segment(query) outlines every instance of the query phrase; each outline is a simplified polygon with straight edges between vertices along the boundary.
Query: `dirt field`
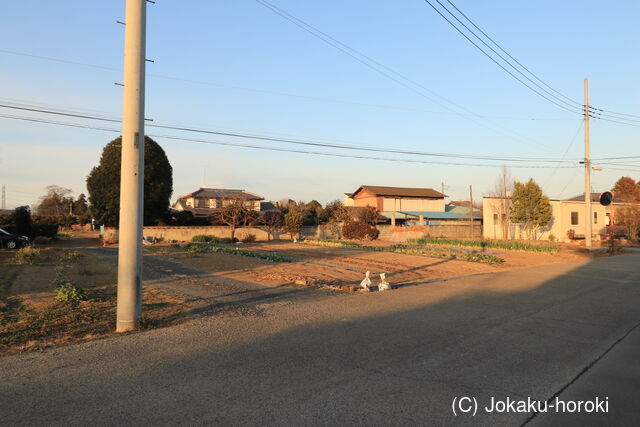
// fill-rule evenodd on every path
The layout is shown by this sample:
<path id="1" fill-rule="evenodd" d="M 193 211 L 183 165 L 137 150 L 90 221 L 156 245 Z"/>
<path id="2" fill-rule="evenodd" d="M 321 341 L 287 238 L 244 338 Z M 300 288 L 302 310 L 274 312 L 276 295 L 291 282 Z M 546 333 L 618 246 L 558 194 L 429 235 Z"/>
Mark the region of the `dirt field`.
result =
<path id="1" fill-rule="evenodd" d="M 226 251 L 237 249 L 245 255 L 194 251 L 184 246 L 165 244 L 145 246 L 144 277 L 144 322 L 147 327 L 163 326 L 186 320 L 196 315 L 259 315 L 271 304 L 294 304 L 301 299 L 317 298 L 321 295 L 346 296 L 359 285 L 366 271 L 370 271 L 374 288 L 380 282 L 379 273 L 385 273 L 387 280 L 395 289 L 468 276 L 489 274 L 510 269 L 561 262 L 586 260 L 587 256 L 575 250 L 566 249 L 552 255 L 547 254 L 493 250 L 486 252 L 505 260 L 499 264 L 473 262 L 353 248 L 321 247 L 283 241 L 223 246 Z M 107 336 L 113 332 L 117 254 L 117 246 L 101 247 L 96 232 L 88 233 L 75 233 L 73 237 L 40 246 L 40 257 L 31 265 L 19 264 L 14 260 L 15 251 L 0 251 L 0 354 L 37 349 Z M 53 279 L 59 266 L 64 264 L 64 274 L 67 279 L 85 290 L 90 299 L 75 306 L 56 302 Z M 274 262 L 255 255 L 275 254 L 289 262 Z M 373 245 L 388 245 L 384 241 Z M 207 245 L 195 248 L 206 250 Z"/>

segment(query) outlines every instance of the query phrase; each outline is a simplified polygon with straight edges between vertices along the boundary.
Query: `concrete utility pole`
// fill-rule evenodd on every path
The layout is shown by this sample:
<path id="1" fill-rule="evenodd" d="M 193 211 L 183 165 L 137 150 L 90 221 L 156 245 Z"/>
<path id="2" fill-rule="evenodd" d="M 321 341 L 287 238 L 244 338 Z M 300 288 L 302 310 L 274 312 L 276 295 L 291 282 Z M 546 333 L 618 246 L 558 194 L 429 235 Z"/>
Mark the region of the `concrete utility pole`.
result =
<path id="1" fill-rule="evenodd" d="M 472 185 L 470 185 L 469 188 L 470 200 L 470 204 L 469 208 L 470 208 L 469 212 L 470 228 L 470 238 L 473 239 L 474 224 L 473 221 L 473 200 L 472 189 Z"/>
<path id="2" fill-rule="evenodd" d="M 144 168 L 144 104 L 145 70 L 146 0 L 126 0 L 126 21 L 125 30 L 122 141 L 119 238 L 117 308 L 116 332 L 134 331 L 140 318 L 141 312 L 142 252 Z"/>
<path id="3" fill-rule="evenodd" d="M 5 189 L 5 185 L 3 185 L 2 188 L 2 195 L 1 204 L 1 208 L 4 209 L 6 208 L 6 202 Z"/>
<path id="4" fill-rule="evenodd" d="M 585 155 L 584 159 L 585 175 L 585 247 L 592 247 L 592 226 L 593 220 L 592 216 L 591 195 L 590 174 L 591 170 L 590 157 L 589 126 L 589 115 L 588 92 L 588 79 L 584 78 L 584 121 L 585 119 L 584 128 L 585 128 L 584 135 Z"/>

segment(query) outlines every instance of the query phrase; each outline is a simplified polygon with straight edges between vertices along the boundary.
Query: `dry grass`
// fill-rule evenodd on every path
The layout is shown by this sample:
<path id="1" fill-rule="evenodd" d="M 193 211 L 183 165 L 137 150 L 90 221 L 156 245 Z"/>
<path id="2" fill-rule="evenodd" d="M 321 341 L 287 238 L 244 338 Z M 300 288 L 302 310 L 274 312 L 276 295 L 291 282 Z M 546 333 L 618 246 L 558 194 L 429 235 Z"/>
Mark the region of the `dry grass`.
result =
<path id="1" fill-rule="evenodd" d="M 0 300 L 0 356 L 25 351 L 42 350 L 49 347 L 64 345 L 105 337 L 113 333 L 116 303 L 114 285 L 90 289 L 87 293 L 90 299 L 75 306 L 67 303 L 43 301 L 40 295 L 34 295 L 34 298 L 11 296 Z M 182 313 L 186 300 L 151 288 L 143 292 L 143 310 L 142 329 L 161 327 L 174 323 Z"/>
<path id="2" fill-rule="evenodd" d="M 0 252 L 0 356 L 24 351 L 37 350 L 105 337 L 113 333 L 115 322 L 116 288 L 116 273 L 114 267 L 97 258 L 71 250 L 50 247 L 41 249 L 41 258 L 33 265 L 16 264 L 9 251 Z M 187 306 L 187 300 L 155 289 L 148 289 L 143 292 L 143 310 L 142 329 L 160 327 L 174 323 L 181 317 Z M 55 301 L 52 280 L 55 274 L 55 267 L 64 265 L 64 274 L 67 279 L 85 290 L 88 300 L 74 305 Z"/>

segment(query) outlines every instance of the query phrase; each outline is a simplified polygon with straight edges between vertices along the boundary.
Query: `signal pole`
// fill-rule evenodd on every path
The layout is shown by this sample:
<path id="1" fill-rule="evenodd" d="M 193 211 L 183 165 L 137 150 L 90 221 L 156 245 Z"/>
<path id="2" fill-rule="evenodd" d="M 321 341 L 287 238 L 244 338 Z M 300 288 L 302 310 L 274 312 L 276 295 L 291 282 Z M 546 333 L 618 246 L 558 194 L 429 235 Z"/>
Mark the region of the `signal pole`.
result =
<path id="1" fill-rule="evenodd" d="M 141 313 L 142 249 L 144 170 L 144 110 L 146 23 L 146 0 L 126 0 L 125 44 L 124 49 L 124 77 L 121 166 L 118 272 L 116 332 L 124 332 L 134 330 L 137 326 Z"/>
<path id="2" fill-rule="evenodd" d="M 585 175 L 585 218 L 585 247 L 592 247 L 592 222 L 593 220 L 592 215 L 591 196 L 590 173 L 591 171 L 590 156 L 589 125 L 589 118 L 588 89 L 588 79 L 584 78 L 584 118 L 585 122 L 584 125 L 585 129 L 584 134 L 585 155 L 584 159 Z"/>

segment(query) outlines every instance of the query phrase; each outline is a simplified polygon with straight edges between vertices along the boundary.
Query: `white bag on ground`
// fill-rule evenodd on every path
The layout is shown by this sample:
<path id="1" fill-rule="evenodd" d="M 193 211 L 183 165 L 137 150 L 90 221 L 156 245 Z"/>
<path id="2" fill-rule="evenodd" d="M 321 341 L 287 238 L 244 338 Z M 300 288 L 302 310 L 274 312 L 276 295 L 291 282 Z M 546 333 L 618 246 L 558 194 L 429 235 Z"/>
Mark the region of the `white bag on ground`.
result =
<path id="1" fill-rule="evenodd" d="M 371 283 L 370 276 L 370 272 L 366 270 L 365 277 L 361 282 L 360 286 L 364 289 L 368 291 L 370 290 Z"/>
<path id="2" fill-rule="evenodd" d="M 390 284 L 387 282 L 386 281 L 386 275 L 385 273 L 381 273 L 380 275 L 381 281 L 378 287 L 378 289 L 379 291 L 390 290 L 392 289 Z"/>

